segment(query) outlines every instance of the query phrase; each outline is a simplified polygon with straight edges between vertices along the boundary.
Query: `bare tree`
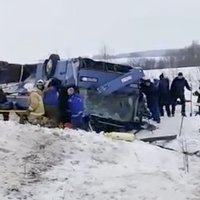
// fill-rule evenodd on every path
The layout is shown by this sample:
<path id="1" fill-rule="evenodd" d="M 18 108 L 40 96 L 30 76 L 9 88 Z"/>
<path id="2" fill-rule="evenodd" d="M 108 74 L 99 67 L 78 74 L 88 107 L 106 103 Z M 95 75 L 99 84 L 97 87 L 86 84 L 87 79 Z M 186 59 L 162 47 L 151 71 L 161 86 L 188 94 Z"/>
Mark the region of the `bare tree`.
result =
<path id="1" fill-rule="evenodd" d="M 138 63 L 137 59 L 133 58 L 128 58 L 128 62 L 127 60 L 128 65 L 133 66 L 138 66 L 139 65 L 139 61 Z"/>
<path id="2" fill-rule="evenodd" d="M 101 59 L 104 59 L 102 60 L 107 61 L 111 59 L 110 51 L 108 47 L 104 44 L 101 49 L 100 51 L 100 55 Z"/>

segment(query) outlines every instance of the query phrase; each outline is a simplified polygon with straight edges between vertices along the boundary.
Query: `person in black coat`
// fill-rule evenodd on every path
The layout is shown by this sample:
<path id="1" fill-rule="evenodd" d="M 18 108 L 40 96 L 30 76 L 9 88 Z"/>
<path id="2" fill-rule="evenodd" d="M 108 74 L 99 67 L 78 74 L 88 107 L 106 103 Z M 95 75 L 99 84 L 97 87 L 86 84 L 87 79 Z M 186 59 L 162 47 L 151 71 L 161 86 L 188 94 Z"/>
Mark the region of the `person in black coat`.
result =
<path id="1" fill-rule="evenodd" d="M 4 109 L 4 105 L 7 101 L 8 103 L 6 95 L 3 90 L 4 89 L 0 88 L 0 107 L 3 111 Z M 3 115 L 3 119 L 4 121 L 8 121 L 9 119 L 9 113 L 7 112 L 2 112 L 4 113 L 0 113 L 1 114 Z"/>
<path id="2" fill-rule="evenodd" d="M 189 86 L 188 82 L 184 77 L 182 72 L 179 72 L 177 77 L 174 79 L 172 83 L 170 93 L 171 91 L 172 103 L 172 116 L 174 116 L 175 112 L 175 110 L 177 99 L 181 99 L 180 100 L 182 107 L 181 111 L 182 115 L 182 116 L 186 116 L 185 111 L 185 98 L 184 89 L 185 87 L 189 90 L 191 91 L 191 87 Z"/>
<path id="3" fill-rule="evenodd" d="M 170 98 L 170 94 L 169 79 L 165 77 L 164 76 L 163 72 L 159 77 L 160 78 L 159 85 L 159 103 L 160 115 L 163 116 L 164 116 L 164 105 L 167 113 L 168 118 L 169 117 L 171 116 L 170 105 L 171 100 Z"/>
<path id="4" fill-rule="evenodd" d="M 157 122 L 158 123 L 160 123 L 160 117 L 158 101 L 158 88 L 149 80 L 143 80 L 142 84 L 141 85 L 141 90 L 146 96 L 147 101 L 147 105 L 152 115 L 153 120 Z"/>
<path id="5" fill-rule="evenodd" d="M 5 93 L 4 92 L 2 88 L 0 88 L 0 104 L 2 104 L 6 102 L 7 102 L 7 98 Z"/>
<path id="6" fill-rule="evenodd" d="M 68 102 L 69 96 L 67 92 L 67 90 L 68 88 L 64 86 L 61 86 L 58 91 L 59 93 L 58 101 L 60 114 L 60 120 L 59 120 L 61 124 L 63 124 L 71 122 L 70 116 L 69 109 L 67 102 Z"/>

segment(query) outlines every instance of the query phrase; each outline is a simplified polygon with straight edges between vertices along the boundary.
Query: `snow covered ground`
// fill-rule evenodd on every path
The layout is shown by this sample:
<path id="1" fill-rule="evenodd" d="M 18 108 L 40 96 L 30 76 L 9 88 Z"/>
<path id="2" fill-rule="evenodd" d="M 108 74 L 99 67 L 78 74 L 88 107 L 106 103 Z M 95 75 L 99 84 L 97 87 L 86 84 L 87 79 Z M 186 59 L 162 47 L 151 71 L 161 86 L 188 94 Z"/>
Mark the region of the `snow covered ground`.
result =
<path id="1" fill-rule="evenodd" d="M 39 200 L 103 200 L 166 200 L 172 199 L 183 200 L 200 200 L 200 159 L 199 155 L 188 155 L 189 172 L 186 172 L 186 167 L 184 163 L 184 155 L 182 152 L 182 143 L 187 141 L 187 151 L 191 153 L 200 150 L 200 130 L 199 116 L 195 116 L 184 118 L 182 133 L 179 137 L 179 132 L 181 121 L 180 108 L 178 108 L 177 115 L 173 118 L 162 117 L 161 124 L 157 125 L 158 129 L 152 132 L 144 132 L 138 133 L 138 138 L 145 135 L 178 134 L 178 138 L 174 142 L 156 143 L 175 150 L 173 151 L 164 149 L 152 144 L 145 143 L 137 139 L 133 142 L 129 142 L 112 140 L 101 135 L 79 131 L 41 128 L 36 126 L 26 125 L 19 125 L 14 119 L 9 122 L 0 121 L 0 187 L 0 200 L 16 199 Z M 149 72 L 148 77 L 160 75 L 160 71 Z M 187 115 L 189 115 L 189 105 L 187 105 Z M 194 79 L 196 75 L 194 72 L 192 80 L 196 83 Z"/>
<path id="2" fill-rule="evenodd" d="M 166 143 L 165 146 L 175 149 L 176 151 L 165 150 L 152 144 L 148 144 L 137 140 L 131 143 L 122 141 L 114 141 L 101 135 L 92 133 L 78 132 L 70 130 L 49 129 L 28 125 L 20 125 L 13 121 L 7 122 L 0 122 L 1 131 L 0 150 L 0 199 L 4 200 L 11 199 L 56 200 L 63 199 L 67 200 L 112 199 L 126 200 L 139 199 L 145 199 L 149 200 L 153 199 L 164 200 L 174 199 L 189 200 L 200 200 L 200 170 L 199 166 L 200 162 L 200 157 L 194 155 L 189 157 L 189 173 L 185 172 L 182 151 L 182 141 L 186 139 L 189 153 L 200 149 L 199 117 L 188 117 L 184 119 L 182 136 L 172 142 Z M 181 118 L 180 113 L 174 118 L 163 118 L 158 130 L 148 134 L 177 134 L 179 130 Z M 137 136 L 140 136 L 148 133 L 144 132 Z"/>

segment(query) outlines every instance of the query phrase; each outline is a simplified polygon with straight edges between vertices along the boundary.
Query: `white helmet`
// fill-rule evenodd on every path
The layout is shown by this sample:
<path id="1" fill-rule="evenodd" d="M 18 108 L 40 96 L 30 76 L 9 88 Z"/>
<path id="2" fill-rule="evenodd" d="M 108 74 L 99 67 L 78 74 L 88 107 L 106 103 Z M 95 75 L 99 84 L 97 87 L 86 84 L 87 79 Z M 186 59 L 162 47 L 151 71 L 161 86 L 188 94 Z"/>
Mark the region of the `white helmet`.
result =
<path id="1" fill-rule="evenodd" d="M 41 78 L 40 81 L 39 79 L 36 83 L 36 86 L 44 86 L 45 83 L 44 82 Z"/>
<path id="2" fill-rule="evenodd" d="M 75 93 L 75 91 L 73 87 L 70 87 L 70 89 L 69 87 L 67 91 L 68 95 L 71 95 Z"/>

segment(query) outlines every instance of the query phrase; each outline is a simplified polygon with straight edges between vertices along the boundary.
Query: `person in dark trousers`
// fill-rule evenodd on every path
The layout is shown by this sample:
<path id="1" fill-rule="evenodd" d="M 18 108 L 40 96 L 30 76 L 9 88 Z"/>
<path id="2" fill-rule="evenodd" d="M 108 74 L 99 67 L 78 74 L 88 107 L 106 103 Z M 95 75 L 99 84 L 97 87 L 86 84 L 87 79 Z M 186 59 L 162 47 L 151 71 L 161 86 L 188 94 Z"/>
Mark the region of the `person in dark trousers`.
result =
<path id="1" fill-rule="evenodd" d="M 2 110 L 4 110 L 5 104 L 6 103 L 8 102 L 7 99 L 6 95 L 3 90 L 4 89 L 0 88 L 0 106 Z M 0 113 L 1 114 L 3 115 L 3 119 L 4 121 L 8 121 L 9 119 L 9 113 L 5 113 L 7 112 L 3 113 Z"/>
<path id="2" fill-rule="evenodd" d="M 141 90 L 146 96 L 147 101 L 147 105 L 152 115 L 153 120 L 157 122 L 158 123 L 160 123 L 160 117 L 158 101 L 158 88 L 148 79 L 149 80 L 144 80 L 142 84 L 141 85 Z"/>
<path id="3" fill-rule="evenodd" d="M 45 116 L 50 119 L 51 123 L 50 123 L 52 127 L 57 127 L 59 124 L 59 118 L 60 120 L 59 111 L 59 104 L 58 100 L 59 96 L 58 89 L 58 81 L 56 79 L 52 79 L 48 84 L 49 84 L 45 90 L 44 88 L 43 97 L 43 101 L 45 109 Z"/>
<path id="4" fill-rule="evenodd" d="M 159 105 L 160 115 L 163 116 L 164 116 L 164 107 L 165 107 L 168 118 L 169 117 L 171 116 L 170 105 L 171 104 L 170 91 L 169 80 L 166 76 L 165 78 L 163 73 L 158 77 L 160 78 L 158 90 L 159 94 Z"/>
<path id="5" fill-rule="evenodd" d="M 83 124 L 83 118 L 84 106 L 83 97 L 77 93 L 73 87 L 69 87 L 67 91 L 69 96 L 68 102 L 69 110 L 70 108 L 71 118 L 71 123 L 73 128 L 76 129 L 83 129 L 84 125 Z"/>
<path id="6" fill-rule="evenodd" d="M 64 126 L 65 123 L 70 123 L 71 121 L 69 112 L 69 108 L 68 103 L 65 102 L 68 102 L 69 96 L 67 92 L 67 90 L 68 88 L 64 86 L 60 86 L 58 90 L 59 94 L 58 101 L 59 108 L 60 118 L 59 117 L 60 126 Z"/>
<path id="7" fill-rule="evenodd" d="M 182 72 L 179 72 L 178 75 L 173 81 L 171 85 L 170 94 L 171 92 L 172 104 L 172 116 L 174 116 L 175 112 L 175 108 L 177 103 L 177 99 L 180 99 L 180 102 L 182 106 L 181 110 L 182 116 L 186 116 L 185 109 L 185 97 L 184 90 L 185 86 L 189 91 L 191 91 L 191 87 L 189 86 L 188 82 L 184 77 Z"/>
<path id="8" fill-rule="evenodd" d="M 199 89 L 194 92 L 193 95 L 196 96 L 197 96 L 197 100 L 198 112 L 196 112 L 196 115 L 200 115 L 200 86 Z"/>

